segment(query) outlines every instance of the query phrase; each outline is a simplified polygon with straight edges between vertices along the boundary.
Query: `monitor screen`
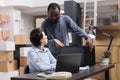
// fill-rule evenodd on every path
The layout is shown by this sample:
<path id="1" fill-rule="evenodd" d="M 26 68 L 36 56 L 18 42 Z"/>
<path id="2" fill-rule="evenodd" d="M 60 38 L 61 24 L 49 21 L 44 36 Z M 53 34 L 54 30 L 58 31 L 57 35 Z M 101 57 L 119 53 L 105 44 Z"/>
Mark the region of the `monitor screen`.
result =
<path id="1" fill-rule="evenodd" d="M 81 68 L 82 67 L 87 65 L 92 66 L 95 64 L 95 50 L 94 48 L 92 52 L 91 53 L 88 46 L 64 46 L 66 47 L 61 47 L 60 52 L 60 54 L 79 54 L 77 53 L 82 54 L 81 66 L 80 64 Z"/>
<path id="2" fill-rule="evenodd" d="M 85 66 L 84 53 L 84 47 L 82 46 L 64 46 L 66 47 L 61 47 L 60 52 L 60 54 L 81 54 L 82 56 L 81 66 L 80 64 L 81 68 L 83 66 Z"/>
<path id="3" fill-rule="evenodd" d="M 70 72 L 75 73 L 79 72 L 79 69 L 81 61 L 82 55 L 80 54 L 60 54 L 57 59 L 56 72 L 61 71 L 66 71 Z"/>

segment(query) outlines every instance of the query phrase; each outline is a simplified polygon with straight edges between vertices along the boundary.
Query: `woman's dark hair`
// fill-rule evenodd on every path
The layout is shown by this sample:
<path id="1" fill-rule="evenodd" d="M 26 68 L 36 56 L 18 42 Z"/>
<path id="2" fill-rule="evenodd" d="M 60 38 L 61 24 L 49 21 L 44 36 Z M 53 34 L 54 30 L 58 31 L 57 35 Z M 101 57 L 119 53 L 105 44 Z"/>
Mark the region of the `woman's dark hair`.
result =
<path id="1" fill-rule="evenodd" d="M 41 40 L 43 37 L 43 33 L 42 35 L 43 30 L 40 28 L 36 28 L 32 30 L 30 34 L 30 40 L 33 45 L 37 47 L 40 45 L 41 45 L 40 39 Z"/>
<path id="2" fill-rule="evenodd" d="M 60 12 L 60 6 L 56 3 L 50 3 L 47 9 L 48 13 L 50 9 L 54 9 L 58 8 Z"/>

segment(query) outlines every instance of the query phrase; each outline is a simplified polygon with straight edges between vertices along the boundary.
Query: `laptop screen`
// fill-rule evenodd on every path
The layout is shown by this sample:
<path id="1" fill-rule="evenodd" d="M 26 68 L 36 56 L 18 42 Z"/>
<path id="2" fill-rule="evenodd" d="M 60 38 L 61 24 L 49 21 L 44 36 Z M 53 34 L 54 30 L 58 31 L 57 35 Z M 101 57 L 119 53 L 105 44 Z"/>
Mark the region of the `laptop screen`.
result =
<path id="1" fill-rule="evenodd" d="M 79 69 L 81 62 L 82 55 L 80 54 L 62 54 L 58 56 L 56 68 L 56 72 L 61 71 L 66 71 L 70 72 L 75 73 L 79 72 Z"/>
<path id="2" fill-rule="evenodd" d="M 81 66 L 86 66 L 85 63 L 86 65 L 84 55 L 85 55 L 84 52 L 84 47 L 82 46 L 64 46 L 66 47 L 61 47 L 60 52 L 60 54 L 81 54 L 82 56 L 81 65 L 79 66 L 83 67 Z"/>
<path id="3" fill-rule="evenodd" d="M 89 51 L 89 47 L 87 46 L 64 46 L 66 47 L 61 47 L 60 52 L 60 54 L 79 54 L 77 53 L 82 54 L 82 55 L 81 65 L 79 66 L 83 67 L 87 65 L 91 66 L 95 65 L 95 50 L 94 48 L 92 52 Z"/>

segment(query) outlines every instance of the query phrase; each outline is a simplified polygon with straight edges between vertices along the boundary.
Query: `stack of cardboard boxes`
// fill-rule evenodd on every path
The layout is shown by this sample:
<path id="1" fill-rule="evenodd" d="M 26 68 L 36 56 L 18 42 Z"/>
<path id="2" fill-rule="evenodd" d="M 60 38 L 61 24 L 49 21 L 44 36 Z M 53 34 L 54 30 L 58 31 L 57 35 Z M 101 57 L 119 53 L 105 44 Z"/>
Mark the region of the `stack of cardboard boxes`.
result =
<path id="1" fill-rule="evenodd" d="M 28 44 L 28 40 L 26 35 L 19 34 L 14 36 L 14 40 L 16 45 Z"/>
<path id="2" fill-rule="evenodd" d="M 7 40 L 10 36 L 10 32 L 11 31 L 7 30 L 2 29 L 2 26 L 7 23 L 8 23 L 9 17 L 7 15 L 1 14 L 0 15 L 0 41 L 3 40 Z"/>
<path id="3" fill-rule="evenodd" d="M 0 24 L 8 23 L 9 17 L 7 15 L 1 14 L 0 15 Z"/>
<path id="4" fill-rule="evenodd" d="M 116 26 L 98 26 L 98 28 L 104 32 L 105 32 L 114 36 L 114 37 L 111 48 L 110 49 L 111 54 L 110 59 L 110 63 L 114 64 L 115 66 L 115 67 L 111 69 L 109 74 L 110 76 L 110 80 L 120 80 L 120 25 Z M 110 38 L 103 35 L 97 31 L 96 30 L 97 35 L 96 36 L 96 50 L 95 48 L 96 52 L 96 62 L 100 62 L 100 57 L 104 55 L 102 54 L 107 50 L 110 40 Z M 103 75 L 102 74 L 103 79 L 100 80 L 105 80 Z"/>
<path id="5" fill-rule="evenodd" d="M 7 41 L 8 38 L 9 40 L 10 35 L 10 31 L 2 28 L 2 25 L 0 28 L 0 72 L 8 72 L 17 70 L 17 62 L 18 61 L 14 60 L 14 52 L 13 52 L 15 49 L 15 42 L 13 41 Z M 8 23 L 8 21 L 9 17 L 7 15 L 1 14 L 0 15 L 0 24 L 3 25 L 7 23 Z"/>
<path id="6" fill-rule="evenodd" d="M 19 49 L 16 48 L 16 52 L 15 52 L 17 56 L 19 56 L 19 58 L 17 57 L 16 59 L 20 62 L 17 63 L 19 63 L 18 68 L 19 66 L 19 75 L 25 74 L 24 73 L 24 69 L 27 64 L 27 54 L 29 49 L 27 48 L 29 47 L 23 47 L 23 46 L 28 44 L 28 36 L 24 35 L 25 34 L 17 33 L 19 34 L 15 34 L 14 37 L 15 45 L 19 46 Z M 21 46 L 22 46 L 22 47 L 21 48 Z M 18 50 L 18 51 L 17 52 L 17 50 Z"/>
<path id="7" fill-rule="evenodd" d="M 9 40 L 10 36 L 10 31 L 4 28 L 3 26 L 7 24 L 8 22 L 9 17 L 7 15 L 1 14 L 0 15 L 0 79 L 3 80 L 10 80 L 10 77 L 14 76 L 18 76 L 17 63 L 16 59 L 15 61 L 14 58 L 15 44 L 15 43 L 16 42 L 12 41 Z"/>
<path id="8" fill-rule="evenodd" d="M 28 66 L 28 62 L 27 58 L 28 52 L 31 48 L 32 47 L 21 47 L 20 50 L 20 62 L 19 75 L 23 75 L 24 73 L 24 69 L 27 64 Z"/>
<path id="9" fill-rule="evenodd" d="M 17 70 L 17 62 L 18 61 L 14 60 L 14 55 L 13 51 L 15 50 L 15 45 L 14 41 L 0 41 L 0 72 L 7 72 Z"/>
<path id="10" fill-rule="evenodd" d="M 5 40 L 9 39 L 10 35 L 10 31 L 8 30 L 0 30 L 0 40 Z"/>

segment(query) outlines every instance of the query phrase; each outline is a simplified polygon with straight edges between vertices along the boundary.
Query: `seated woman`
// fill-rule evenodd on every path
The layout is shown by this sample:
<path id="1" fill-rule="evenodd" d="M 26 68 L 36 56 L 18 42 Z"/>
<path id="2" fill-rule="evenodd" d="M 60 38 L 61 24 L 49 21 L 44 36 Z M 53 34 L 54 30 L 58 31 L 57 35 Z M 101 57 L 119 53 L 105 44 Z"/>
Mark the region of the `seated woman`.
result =
<path id="1" fill-rule="evenodd" d="M 28 63 L 30 71 L 28 72 L 41 72 L 53 70 L 56 68 L 56 60 L 53 56 L 49 50 L 49 49 L 44 47 L 47 43 L 48 42 L 47 37 L 43 31 L 42 29 L 38 28 L 34 29 L 33 29 L 30 34 L 30 40 L 33 45 L 34 45 L 30 51 L 28 53 Z"/>

